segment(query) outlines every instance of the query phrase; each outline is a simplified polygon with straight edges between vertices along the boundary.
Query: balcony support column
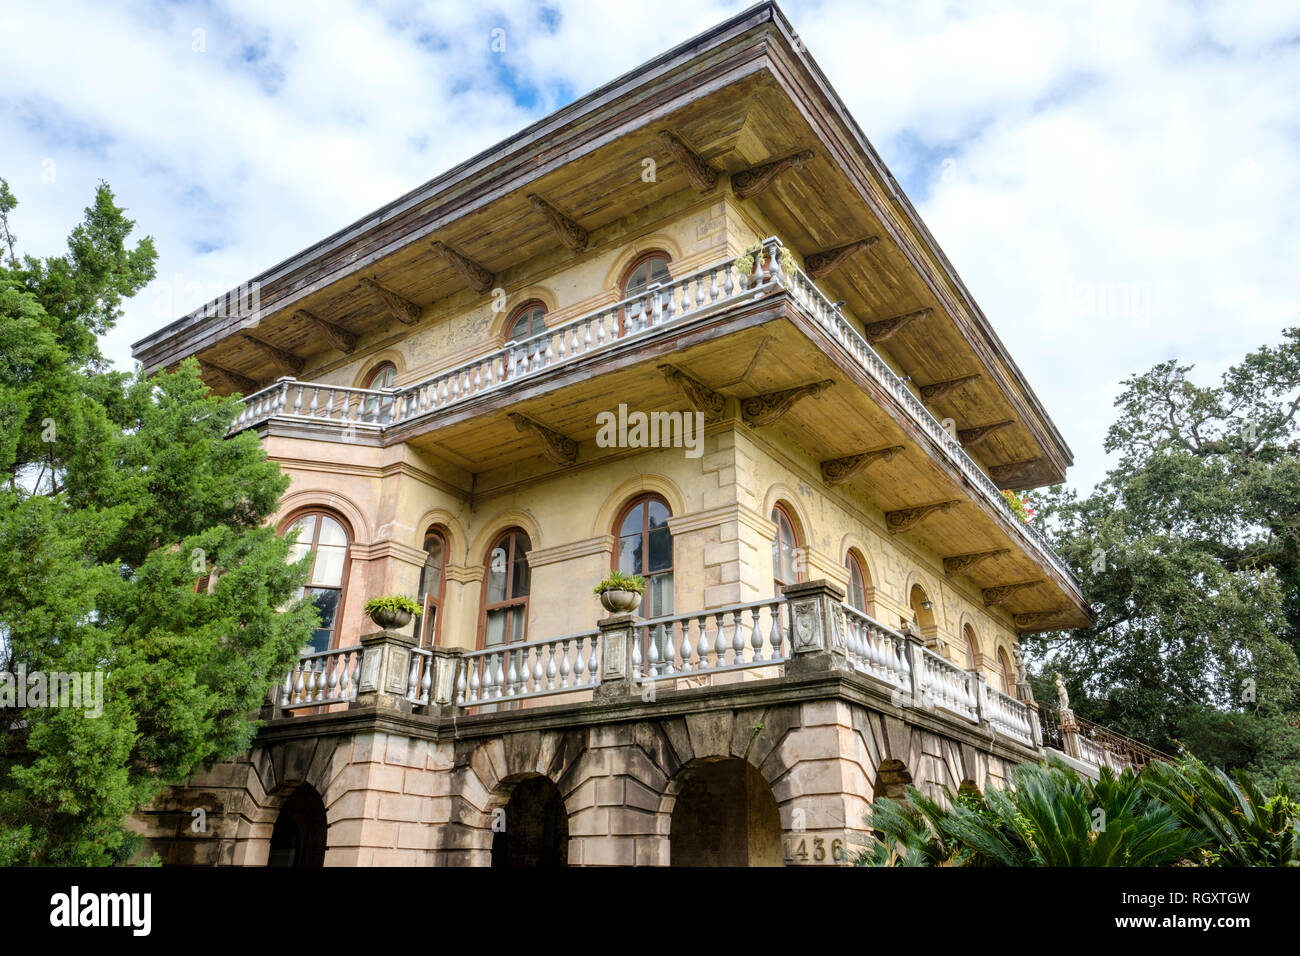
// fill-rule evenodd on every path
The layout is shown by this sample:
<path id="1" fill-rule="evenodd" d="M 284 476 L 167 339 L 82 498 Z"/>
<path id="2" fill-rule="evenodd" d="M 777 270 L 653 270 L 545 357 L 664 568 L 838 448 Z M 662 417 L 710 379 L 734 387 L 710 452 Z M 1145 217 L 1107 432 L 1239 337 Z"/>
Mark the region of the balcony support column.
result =
<path id="1" fill-rule="evenodd" d="M 357 695 L 350 708 L 367 708 L 409 714 L 413 708 L 406 696 L 410 664 L 410 649 L 415 646 L 415 638 L 390 629 L 371 633 L 359 638 L 363 649 L 363 657 Z"/>
<path id="2" fill-rule="evenodd" d="M 803 673 L 837 671 L 848 673 L 851 669 L 847 658 L 843 624 L 842 602 L 846 593 L 830 580 L 820 579 L 815 581 L 783 586 L 782 592 L 788 603 L 792 654 L 788 667 L 789 673 Z"/>
<path id="3" fill-rule="evenodd" d="M 636 623 L 639 619 L 633 614 L 609 615 L 596 623 L 600 631 L 601 674 L 600 683 L 593 693 L 593 700 L 599 702 L 625 700 L 641 693 L 641 685 L 634 680 L 633 665 L 633 643 L 637 638 Z"/>

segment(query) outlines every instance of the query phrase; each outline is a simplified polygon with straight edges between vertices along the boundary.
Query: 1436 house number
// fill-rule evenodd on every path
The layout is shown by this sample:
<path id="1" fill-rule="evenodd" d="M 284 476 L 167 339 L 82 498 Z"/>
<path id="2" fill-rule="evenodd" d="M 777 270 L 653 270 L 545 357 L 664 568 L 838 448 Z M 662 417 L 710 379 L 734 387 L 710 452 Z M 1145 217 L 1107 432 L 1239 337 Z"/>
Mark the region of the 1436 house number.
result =
<path id="1" fill-rule="evenodd" d="M 832 839 L 828 850 L 824 837 L 804 837 L 790 838 L 783 839 L 784 859 L 788 861 L 810 862 L 825 862 L 828 858 L 833 862 L 844 862 L 847 858 L 844 847 L 844 841 L 838 838 Z"/>

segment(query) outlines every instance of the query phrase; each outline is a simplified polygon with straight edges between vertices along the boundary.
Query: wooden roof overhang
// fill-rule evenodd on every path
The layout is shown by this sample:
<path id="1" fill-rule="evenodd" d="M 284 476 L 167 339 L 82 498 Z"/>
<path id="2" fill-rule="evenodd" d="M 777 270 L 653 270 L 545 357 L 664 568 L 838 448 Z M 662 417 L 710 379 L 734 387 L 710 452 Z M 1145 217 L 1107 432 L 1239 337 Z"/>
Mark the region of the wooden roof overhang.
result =
<path id="1" fill-rule="evenodd" d="M 937 417 L 952 417 L 963 430 L 999 426 L 970 450 L 986 467 L 1003 469 L 1005 487 L 1025 488 L 1061 480 L 1073 456 L 997 336 L 910 204 L 774 4 L 761 4 L 673 49 L 251 280 L 258 290 L 257 310 L 191 314 L 135 344 L 134 353 L 151 372 L 194 354 L 208 365 L 210 385 L 227 392 L 288 374 L 308 356 L 346 352 L 358 337 L 411 322 L 409 307 L 453 310 L 483 294 L 467 287 L 466 268 L 435 248 L 439 242 L 480 269 L 474 276 L 510 289 L 533 283 L 565 267 L 576 253 L 564 248 L 534 195 L 587 232 L 589 249 L 598 246 L 605 228 L 659 200 L 694 189 L 687 168 L 665 146 L 658 133 L 669 130 L 723 181 L 768 162 L 812 152 L 799 168 L 783 172 L 746 202 L 775 224 L 782 240 L 803 258 L 872 236 L 876 243 L 846 256 L 817 283 L 864 326 L 929 309 L 929 316 L 902 325 L 877 346 L 919 388 L 961 381 L 929 404 Z M 657 160 L 657 179 L 649 184 L 640 178 L 646 156 Z M 731 186 L 716 192 L 734 198 Z"/>

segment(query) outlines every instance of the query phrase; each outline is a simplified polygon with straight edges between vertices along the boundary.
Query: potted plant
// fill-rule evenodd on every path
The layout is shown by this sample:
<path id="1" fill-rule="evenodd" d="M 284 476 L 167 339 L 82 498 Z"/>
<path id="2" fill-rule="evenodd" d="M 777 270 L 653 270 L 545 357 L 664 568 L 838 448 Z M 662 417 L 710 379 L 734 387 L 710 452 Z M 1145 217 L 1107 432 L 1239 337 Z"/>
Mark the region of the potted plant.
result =
<path id="1" fill-rule="evenodd" d="M 754 271 L 757 259 L 762 254 L 764 265 L 770 263 L 770 252 L 766 252 L 763 242 L 759 241 L 746 250 L 744 254 L 736 259 L 735 263 L 736 269 L 741 278 L 742 285 L 747 286 Z M 780 247 L 780 262 L 782 270 L 787 274 L 791 274 L 796 267 L 796 263 L 793 255 L 788 249 Z"/>
<path id="2" fill-rule="evenodd" d="M 364 606 L 364 611 L 377 626 L 386 629 L 403 628 L 420 609 L 419 604 L 410 597 L 399 596 L 384 596 L 368 600 Z"/>
<path id="3" fill-rule="evenodd" d="M 593 591 L 599 595 L 602 606 L 610 613 L 619 614 L 631 613 L 639 606 L 646 584 L 645 579 L 637 575 L 630 575 L 615 569 L 596 585 Z"/>

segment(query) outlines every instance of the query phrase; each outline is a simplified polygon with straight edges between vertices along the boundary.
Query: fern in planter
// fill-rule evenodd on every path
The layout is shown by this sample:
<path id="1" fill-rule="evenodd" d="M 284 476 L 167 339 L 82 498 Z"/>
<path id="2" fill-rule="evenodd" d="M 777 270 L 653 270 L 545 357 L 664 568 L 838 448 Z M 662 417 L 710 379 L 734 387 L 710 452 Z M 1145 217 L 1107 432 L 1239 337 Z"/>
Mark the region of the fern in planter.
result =
<path id="1" fill-rule="evenodd" d="M 604 592 L 614 590 L 622 590 L 643 593 L 646 585 L 645 579 L 638 575 L 632 575 L 619 571 L 612 571 L 594 587 L 593 592 L 598 595 Z"/>
<path id="2" fill-rule="evenodd" d="M 416 601 L 408 597 L 400 596 L 385 596 L 368 600 L 365 604 L 363 610 L 366 615 L 371 616 L 377 611 L 383 610 L 401 612 L 412 615 L 419 613 L 420 607 Z"/>
<path id="3" fill-rule="evenodd" d="M 753 273 L 757 258 L 764 253 L 764 246 L 762 242 L 757 242 L 735 261 L 735 266 L 739 275 L 747 277 Z M 780 247 L 779 254 L 779 259 L 782 270 L 788 274 L 796 268 L 796 264 L 793 254 L 784 247 Z"/>

